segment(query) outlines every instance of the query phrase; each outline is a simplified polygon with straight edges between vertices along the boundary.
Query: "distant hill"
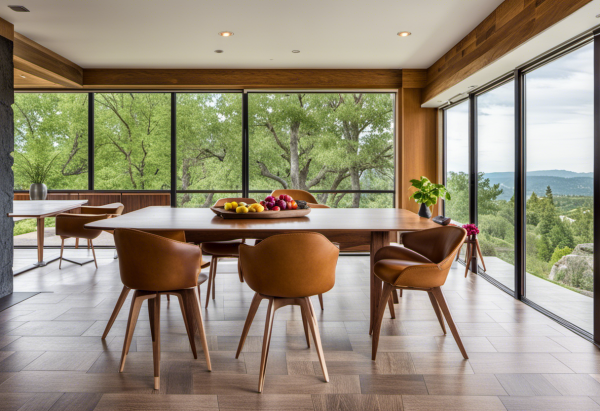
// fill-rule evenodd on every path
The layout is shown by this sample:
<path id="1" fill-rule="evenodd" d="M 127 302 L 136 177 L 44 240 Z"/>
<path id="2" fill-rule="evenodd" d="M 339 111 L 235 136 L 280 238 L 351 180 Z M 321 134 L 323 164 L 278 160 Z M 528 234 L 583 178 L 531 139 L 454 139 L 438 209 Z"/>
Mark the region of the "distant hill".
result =
<path id="1" fill-rule="evenodd" d="M 580 173 L 564 170 L 543 170 L 527 172 L 526 191 L 527 198 L 534 192 L 542 197 L 545 193 L 546 187 L 550 186 L 554 195 L 589 196 L 593 196 L 593 173 Z M 485 178 L 489 178 L 491 184 L 499 184 L 504 191 L 498 199 L 509 200 L 514 192 L 514 173 L 510 172 L 485 173 Z"/>

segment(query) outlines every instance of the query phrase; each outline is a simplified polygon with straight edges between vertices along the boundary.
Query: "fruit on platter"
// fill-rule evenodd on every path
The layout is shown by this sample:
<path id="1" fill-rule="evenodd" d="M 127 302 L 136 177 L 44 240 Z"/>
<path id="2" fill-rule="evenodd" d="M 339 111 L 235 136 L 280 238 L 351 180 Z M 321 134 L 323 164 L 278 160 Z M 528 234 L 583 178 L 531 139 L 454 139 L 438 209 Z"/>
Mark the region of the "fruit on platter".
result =
<path id="1" fill-rule="evenodd" d="M 286 194 L 282 194 L 276 198 L 272 196 L 267 196 L 264 200 L 260 201 L 260 205 L 264 207 L 265 210 L 274 211 L 280 211 L 302 209 L 306 209 L 310 208 L 306 201 L 295 200 L 290 196 Z"/>
<path id="2" fill-rule="evenodd" d="M 310 208 L 307 202 L 302 200 L 297 200 L 299 201 L 296 201 L 298 210 L 299 209 L 306 209 Z"/>
<path id="3" fill-rule="evenodd" d="M 278 206 L 281 210 L 285 210 L 287 208 L 287 204 L 286 201 L 280 199 L 276 202 L 276 206 Z"/>
<path id="4" fill-rule="evenodd" d="M 243 206 L 238 206 L 236 209 L 236 213 L 240 214 L 243 213 L 248 213 L 249 211 L 247 207 L 242 205 Z"/>
<path id="5" fill-rule="evenodd" d="M 249 206 L 248 209 L 249 212 L 262 212 L 265 210 L 264 206 L 258 203 L 254 203 Z"/>
<path id="6" fill-rule="evenodd" d="M 234 201 L 233 202 L 225 203 L 223 207 L 227 211 L 232 211 L 238 213 L 258 212 L 262 212 L 266 209 L 262 204 L 256 203 L 248 205 L 243 202 L 238 203 Z"/>
<path id="7" fill-rule="evenodd" d="M 280 207 L 279 206 L 275 206 L 270 210 L 273 211 L 280 211 Z"/>
<path id="8" fill-rule="evenodd" d="M 240 202 L 239 201 L 238 206 L 246 206 L 246 207 L 248 206 L 247 203 L 243 202 Z"/>

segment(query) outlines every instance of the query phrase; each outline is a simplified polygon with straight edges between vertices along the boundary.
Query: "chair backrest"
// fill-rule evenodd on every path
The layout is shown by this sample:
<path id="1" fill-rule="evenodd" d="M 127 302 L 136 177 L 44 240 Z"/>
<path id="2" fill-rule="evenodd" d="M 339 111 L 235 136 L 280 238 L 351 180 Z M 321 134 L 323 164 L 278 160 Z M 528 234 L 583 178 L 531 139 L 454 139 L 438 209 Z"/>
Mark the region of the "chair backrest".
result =
<path id="1" fill-rule="evenodd" d="M 241 269 L 246 282 L 251 289 L 261 294 L 278 297 L 299 298 L 325 293 L 335 285 L 335 271 L 339 254 L 339 249 L 324 236 L 318 233 L 305 232 L 275 235 L 268 237 L 255 246 L 250 246 L 243 244 L 239 247 Z"/>
<path id="2" fill-rule="evenodd" d="M 116 246 L 119 257 L 119 263 L 121 279 L 124 285 L 132 289 L 151 291 L 166 291 L 196 287 L 201 264 L 201 251 L 198 246 L 170 239 L 158 235 L 131 229 L 116 229 L 114 233 Z"/>
<path id="3" fill-rule="evenodd" d="M 451 264 L 453 258 L 462 245 L 466 237 L 466 232 L 462 227 L 447 226 L 419 231 L 404 233 L 402 239 L 404 246 L 426 257 L 438 265 L 448 258 Z"/>
<path id="4" fill-rule="evenodd" d="M 318 203 L 317 199 L 310 193 L 304 190 L 294 189 L 277 189 L 272 192 L 270 196 L 278 197 L 283 194 L 289 195 L 295 200 L 300 200 L 316 204 Z"/>
<path id="5" fill-rule="evenodd" d="M 243 202 L 250 204 L 257 203 L 256 199 L 250 198 L 222 198 L 217 200 L 213 206 L 213 207 L 217 207 L 222 206 L 226 203 L 235 201 L 236 203 Z"/>
<path id="6" fill-rule="evenodd" d="M 85 205 L 81 207 L 81 214 L 106 214 L 121 215 L 124 210 L 124 205 L 121 203 L 113 203 L 100 206 L 89 206 Z"/>
<path id="7" fill-rule="evenodd" d="M 89 223 L 100 220 L 106 219 L 110 216 L 106 214 L 81 214 L 63 213 L 56 216 L 55 229 L 57 235 L 65 237 L 70 237 L 87 239 L 92 240 L 98 237 L 102 232 L 102 230 L 94 229 L 86 229 L 84 226 Z"/>

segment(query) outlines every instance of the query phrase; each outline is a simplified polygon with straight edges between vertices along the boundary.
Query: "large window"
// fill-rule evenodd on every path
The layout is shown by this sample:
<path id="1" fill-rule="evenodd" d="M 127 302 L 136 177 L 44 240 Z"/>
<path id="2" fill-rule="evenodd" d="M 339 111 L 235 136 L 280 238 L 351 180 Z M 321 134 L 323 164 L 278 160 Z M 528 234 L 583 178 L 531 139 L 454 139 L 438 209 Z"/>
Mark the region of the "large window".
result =
<path id="1" fill-rule="evenodd" d="M 478 167 L 477 206 L 477 220 L 480 231 L 479 240 L 487 274 L 493 277 L 510 289 L 514 289 L 514 187 L 515 175 L 514 100 L 514 81 L 510 81 L 477 97 L 477 161 Z"/>
<path id="2" fill-rule="evenodd" d="M 270 191 L 274 189 L 293 188 L 313 191 L 320 202 L 333 207 L 369 207 L 384 208 L 393 206 L 394 174 L 394 94 L 384 93 L 250 93 L 249 98 L 249 161 L 250 191 Z"/>
<path id="3" fill-rule="evenodd" d="M 446 216 L 452 218 L 453 222 L 459 224 L 465 224 L 469 222 L 469 186 L 468 182 L 469 164 L 469 138 L 468 134 L 469 118 L 469 101 L 465 101 L 444 111 L 445 112 L 445 141 L 446 159 L 445 170 L 447 187 L 453 199 L 444 202 L 445 212 Z"/>
<path id="4" fill-rule="evenodd" d="M 94 188 L 100 190 L 165 190 L 170 188 L 171 100 L 169 93 L 95 93 L 95 116 L 94 123 L 95 145 L 95 165 Z"/>
<path id="5" fill-rule="evenodd" d="M 526 95 L 526 156 L 527 174 L 526 183 L 527 209 L 526 297 L 530 300 L 581 328 L 591 332 L 593 325 L 593 209 L 594 120 L 593 111 L 594 86 L 593 73 L 593 44 L 589 44 L 525 75 Z"/>
<path id="6" fill-rule="evenodd" d="M 32 182 L 43 182 L 51 189 L 87 189 L 88 181 L 88 94 L 58 94 L 20 93 L 15 95 L 14 117 L 15 152 L 14 156 L 15 190 L 28 190 Z"/>

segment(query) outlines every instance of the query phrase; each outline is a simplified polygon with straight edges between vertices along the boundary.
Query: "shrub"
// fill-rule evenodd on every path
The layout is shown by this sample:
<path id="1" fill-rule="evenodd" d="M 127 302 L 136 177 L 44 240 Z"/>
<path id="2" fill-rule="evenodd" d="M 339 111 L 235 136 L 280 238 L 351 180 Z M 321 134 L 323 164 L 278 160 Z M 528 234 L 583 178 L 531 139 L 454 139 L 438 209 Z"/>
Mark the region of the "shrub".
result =
<path id="1" fill-rule="evenodd" d="M 565 247 L 561 248 L 557 247 L 554 251 L 552 255 L 550 260 L 550 264 L 554 265 L 557 262 L 563 257 L 570 254 L 573 250 L 569 247 Z"/>

